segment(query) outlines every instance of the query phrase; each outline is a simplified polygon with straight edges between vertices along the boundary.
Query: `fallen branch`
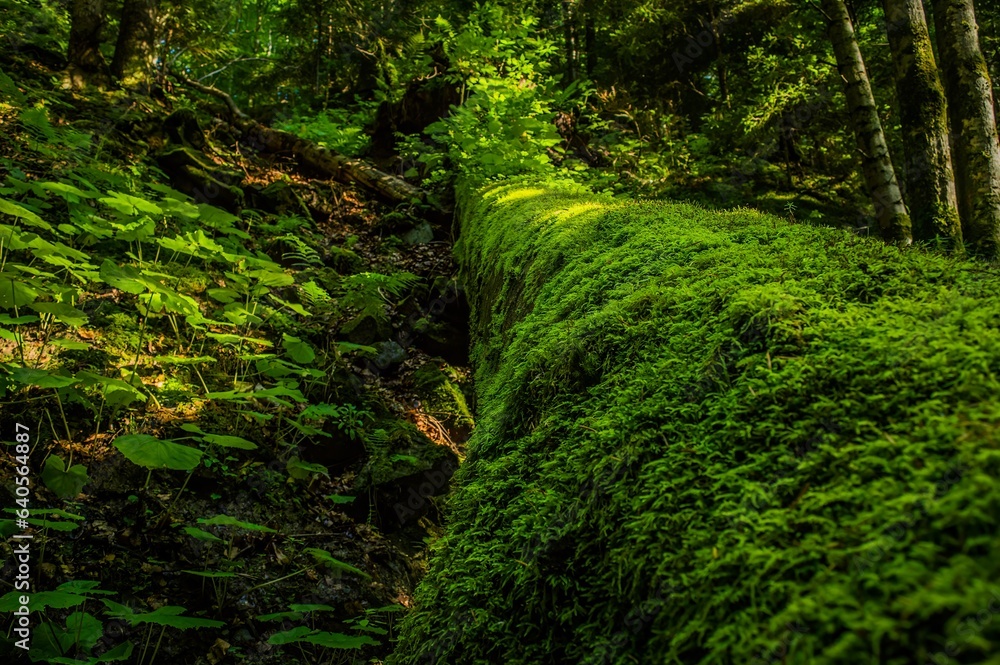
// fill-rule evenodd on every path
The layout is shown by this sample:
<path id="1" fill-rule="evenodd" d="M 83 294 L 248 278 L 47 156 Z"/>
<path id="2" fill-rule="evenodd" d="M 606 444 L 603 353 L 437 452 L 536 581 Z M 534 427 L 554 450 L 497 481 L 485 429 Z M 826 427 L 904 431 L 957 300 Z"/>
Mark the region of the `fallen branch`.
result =
<path id="1" fill-rule="evenodd" d="M 291 153 L 303 164 L 342 182 L 355 182 L 390 200 L 398 202 L 428 202 L 426 192 L 398 177 L 381 171 L 361 160 L 350 158 L 321 147 L 314 143 L 288 132 L 272 129 L 254 120 L 240 109 L 228 94 L 216 88 L 199 83 L 172 71 L 171 76 L 183 85 L 199 92 L 213 96 L 223 101 L 231 115 L 231 124 L 240 131 L 251 148 L 255 150 L 276 153 Z"/>

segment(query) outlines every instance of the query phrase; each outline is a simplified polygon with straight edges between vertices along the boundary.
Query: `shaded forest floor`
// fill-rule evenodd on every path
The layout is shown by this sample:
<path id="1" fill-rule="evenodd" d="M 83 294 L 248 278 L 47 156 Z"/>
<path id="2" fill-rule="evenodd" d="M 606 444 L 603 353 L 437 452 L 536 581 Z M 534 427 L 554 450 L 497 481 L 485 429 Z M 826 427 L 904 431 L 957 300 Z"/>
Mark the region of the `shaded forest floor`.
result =
<path id="1" fill-rule="evenodd" d="M 34 541 L 43 548 L 33 571 L 35 592 L 85 580 L 112 594 L 81 593 L 102 627 L 90 642 L 71 638 L 67 617 L 81 606 L 45 609 L 54 648 L 65 657 L 97 657 L 128 640 L 137 645 L 130 663 L 161 633 L 97 610 L 102 596 L 141 612 L 182 605 L 188 615 L 224 622 L 224 626 L 165 633 L 156 660 L 175 663 L 256 663 L 325 662 L 335 656 L 375 663 L 391 649 L 395 626 L 425 568 L 426 539 L 437 531 L 436 496 L 444 494 L 472 427 L 465 307 L 452 259 L 449 230 L 429 222 L 416 210 L 391 208 L 348 186 L 305 173 L 287 156 L 253 154 L 224 125 L 214 124 L 179 95 L 156 99 L 124 91 L 75 94 L 52 85 L 58 75 L 29 60 L 1 61 L 5 102 L 0 107 L 0 196 L 46 219 L 31 231 L 89 256 L 63 271 L 35 257 L 19 264 L 58 293 L 76 289 L 71 310 L 22 308 L 3 320 L 0 424 L 6 440 L 17 422 L 32 427 Z M 121 436 L 139 434 L 200 449 L 199 465 L 191 472 L 143 469 L 115 449 Z M 205 140 L 190 163 L 169 174 L 171 150 L 190 139 L 190 125 L 177 130 L 176 117 L 197 119 Z M 164 277 L 164 291 L 135 289 L 109 275 L 108 260 Z M 210 255 L 219 246 L 275 263 L 249 270 Z M 184 174 L 217 178 L 238 201 L 207 197 Z M 83 464 L 86 481 L 79 490 L 69 470 L 38 479 L 56 456 L 65 470 Z M 331 633 L 356 637 L 350 650 L 329 648 L 318 638 Z M 187 221 L 182 215 L 206 200 L 229 207 Z M 196 304 L 202 319 L 171 311 L 172 297 Z M 14 579 L 13 561 L 6 552 L 1 580 Z M 201 248 L 182 248 L 180 238 L 200 239 Z M 13 477 L 13 459 L 3 458 L 2 475 Z M 8 271 L 20 258 L 7 246 Z M 1 522 L 5 538 L 16 528 L 10 520 Z M 280 630 L 289 635 L 284 646 L 272 637 Z"/>

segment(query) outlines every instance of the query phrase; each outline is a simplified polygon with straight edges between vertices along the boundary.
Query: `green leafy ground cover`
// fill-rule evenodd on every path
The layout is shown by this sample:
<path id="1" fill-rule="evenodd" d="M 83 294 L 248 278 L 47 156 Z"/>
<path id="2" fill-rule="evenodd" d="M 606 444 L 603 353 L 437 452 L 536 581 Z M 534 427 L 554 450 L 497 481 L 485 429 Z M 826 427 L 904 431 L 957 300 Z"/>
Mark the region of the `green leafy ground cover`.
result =
<path id="1" fill-rule="evenodd" d="M 71 96 L 38 75 L 0 73 L 0 373 L 0 428 L 11 445 L 16 422 L 30 427 L 32 494 L 23 504 L 15 501 L 12 458 L 4 460 L 5 495 L 0 534 L 19 533 L 13 510 L 27 508 L 36 549 L 32 564 L 32 662 L 83 663 L 122 661 L 137 663 L 235 660 L 250 663 L 377 659 L 393 641 L 393 620 L 421 572 L 423 544 L 433 497 L 403 526 L 382 518 L 395 516 L 389 497 L 408 476 L 418 477 L 455 453 L 427 438 L 437 418 L 412 406 L 421 388 L 407 377 L 424 365 L 449 371 L 438 382 L 458 393 L 452 412 L 469 415 L 459 388 L 465 373 L 419 351 L 415 332 L 392 366 L 379 364 L 379 354 L 408 314 L 414 320 L 433 293 L 432 281 L 447 283 L 446 248 L 412 248 L 414 275 L 399 260 L 400 239 L 378 231 L 374 208 L 343 187 L 332 195 L 341 207 L 318 225 L 303 204 L 278 212 L 244 208 L 234 213 L 180 193 L 151 163 L 166 113 L 148 98 L 125 91 Z M 19 591 L 0 590 L 0 661 L 12 657 Z M 210 139 L 210 152 L 230 166 L 274 179 L 274 167 L 239 157 L 221 140 Z M 0 566 L 14 571 L 10 548 L 3 548 Z M 132 127 L 150 143 L 135 143 Z"/>
<path id="2" fill-rule="evenodd" d="M 903 251 L 837 230 L 798 225 L 750 210 L 718 213 L 687 205 L 614 200 L 542 172 L 497 183 L 473 179 L 461 198 L 460 256 L 472 300 L 479 424 L 450 505 L 447 533 L 439 542 L 391 663 L 920 663 L 996 663 L 1000 628 L 1000 536 L 996 527 L 1000 508 L 998 275 L 987 267 L 916 250 Z"/>

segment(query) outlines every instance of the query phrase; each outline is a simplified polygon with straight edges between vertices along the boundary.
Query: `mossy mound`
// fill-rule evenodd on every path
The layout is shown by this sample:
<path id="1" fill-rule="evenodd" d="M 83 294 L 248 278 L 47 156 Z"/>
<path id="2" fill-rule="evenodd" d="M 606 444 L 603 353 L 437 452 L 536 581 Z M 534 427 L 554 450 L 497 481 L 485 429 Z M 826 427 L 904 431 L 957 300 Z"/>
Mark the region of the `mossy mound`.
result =
<path id="1" fill-rule="evenodd" d="M 470 432 L 474 425 L 474 420 L 460 385 L 461 377 L 458 371 L 443 361 L 432 361 L 424 364 L 414 372 L 413 379 L 415 386 L 429 414 L 442 422 L 450 430 L 462 430 Z"/>
<path id="2" fill-rule="evenodd" d="M 568 184 L 523 180 L 464 193 L 460 255 L 467 275 L 476 341 L 478 424 L 449 507 L 449 521 L 390 663 L 700 663 L 996 663 L 1000 647 L 1000 331 L 1000 279 L 985 266 L 891 246 L 836 230 L 797 225 L 752 211 L 712 212 L 681 204 L 616 201 Z"/>

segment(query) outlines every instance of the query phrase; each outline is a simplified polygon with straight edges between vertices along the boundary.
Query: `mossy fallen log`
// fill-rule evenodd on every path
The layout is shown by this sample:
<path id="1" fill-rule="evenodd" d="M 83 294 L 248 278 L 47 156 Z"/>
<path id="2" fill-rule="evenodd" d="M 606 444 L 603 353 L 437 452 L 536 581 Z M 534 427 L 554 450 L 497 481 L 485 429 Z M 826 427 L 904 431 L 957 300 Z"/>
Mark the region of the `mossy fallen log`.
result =
<path id="1" fill-rule="evenodd" d="M 837 230 L 792 224 L 754 211 L 710 212 L 693 206 L 605 199 L 574 185 L 523 180 L 466 191 L 460 201 L 460 254 L 472 307 L 479 413 L 467 460 L 458 473 L 446 524 L 391 664 L 716 663 L 995 663 L 1000 651 L 1000 278 L 986 266 L 915 250 L 902 250 Z"/>

